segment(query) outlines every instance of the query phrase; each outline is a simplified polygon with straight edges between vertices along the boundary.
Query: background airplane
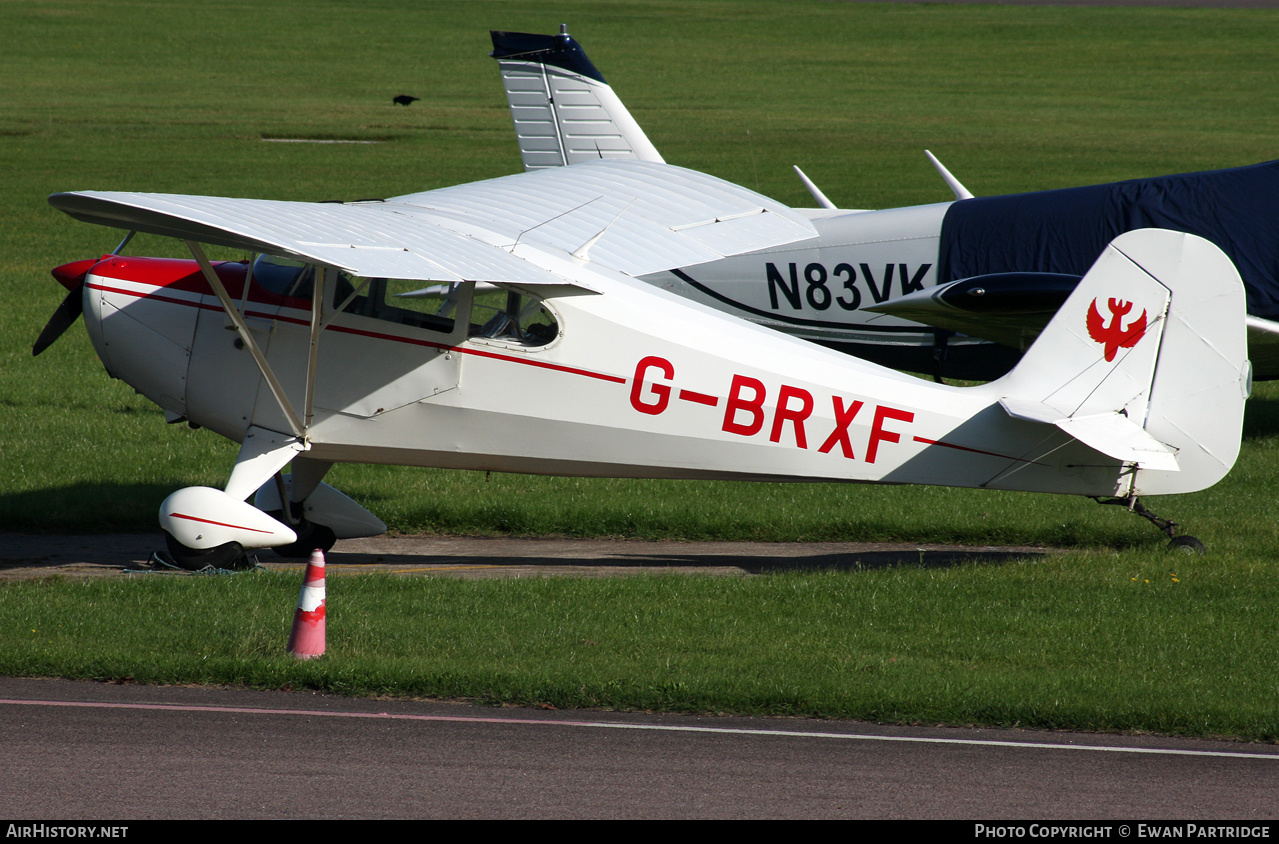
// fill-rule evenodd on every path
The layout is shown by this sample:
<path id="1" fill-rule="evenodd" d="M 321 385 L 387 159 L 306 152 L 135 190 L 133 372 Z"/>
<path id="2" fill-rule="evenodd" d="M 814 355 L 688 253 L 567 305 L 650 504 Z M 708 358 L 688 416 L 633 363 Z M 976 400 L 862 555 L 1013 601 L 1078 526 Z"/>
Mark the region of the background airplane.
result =
<path id="1" fill-rule="evenodd" d="M 1126 231 L 1150 226 L 1196 234 L 1220 246 L 1238 268 L 1247 291 L 1249 352 L 1257 379 L 1279 379 L 1279 195 L 1279 163 L 1012 195 L 976 198 L 926 151 L 957 198 L 952 202 L 873 211 L 839 209 L 796 167 L 821 208 L 797 210 L 813 222 L 819 237 L 806 243 L 763 249 L 690 268 L 681 266 L 646 276 L 645 281 L 690 299 L 776 329 L 892 367 L 953 378 L 987 380 L 1005 373 L 1052 317 L 1106 243 Z M 533 170 L 599 159 L 664 160 L 580 46 L 562 26 L 557 36 L 492 31 L 493 57 L 498 60 L 525 168 Z"/>

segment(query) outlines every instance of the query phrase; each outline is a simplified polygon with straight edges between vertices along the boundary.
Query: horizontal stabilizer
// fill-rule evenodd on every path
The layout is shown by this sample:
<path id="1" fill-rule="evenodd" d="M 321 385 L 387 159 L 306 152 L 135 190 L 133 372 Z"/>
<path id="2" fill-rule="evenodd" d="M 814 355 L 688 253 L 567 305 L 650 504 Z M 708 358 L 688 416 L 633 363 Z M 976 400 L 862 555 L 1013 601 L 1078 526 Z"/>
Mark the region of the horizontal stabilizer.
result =
<path id="1" fill-rule="evenodd" d="M 1054 425 L 1081 442 L 1116 459 L 1136 464 L 1141 468 L 1165 471 L 1177 471 L 1176 450 L 1154 439 L 1141 427 L 1121 413 L 1108 413 L 1089 416 L 1063 416 L 1060 411 L 1047 405 L 1004 398 L 999 402 L 1012 417 Z"/>

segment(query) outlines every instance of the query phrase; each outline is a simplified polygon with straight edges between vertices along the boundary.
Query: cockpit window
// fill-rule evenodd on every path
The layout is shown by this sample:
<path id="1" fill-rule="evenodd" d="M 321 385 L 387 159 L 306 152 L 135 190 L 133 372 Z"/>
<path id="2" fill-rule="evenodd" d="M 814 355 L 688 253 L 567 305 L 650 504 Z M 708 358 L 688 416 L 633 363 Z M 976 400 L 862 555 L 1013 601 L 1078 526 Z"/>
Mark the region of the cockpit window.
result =
<path id="1" fill-rule="evenodd" d="M 255 282 L 265 289 L 277 295 L 309 299 L 311 295 L 314 272 L 314 267 L 299 261 L 262 254 L 253 262 L 253 277 Z"/>
<path id="2" fill-rule="evenodd" d="M 270 292 L 282 297 L 302 299 L 309 302 L 313 296 L 314 280 L 316 276 L 316 266 L 296 260 L 262 254 L 253 261 L 253 279 L 256 284 Z M 346 301 L 355 288 L 352 277 L 344 272 L 329 269 L 327 278 L 326 301 L 340 303 Z"/>
<path id="3" fill-rule="evenodd" d="M 356 294 L 345 308 L 347 312 L 405 325 L 451 334 L 455 324 L 454 316 L 461 298 L 461 285 L 438 284 L 432 285 L 423 282 L 376 278 L 356 280 Z"/>
<path id="4" fill-rule="evenodd" d="M 471 313 L 470 336 L 502 340 L 533 347 L 546 345 L 556 338 L 559 329 L 556 317 L 543 303 L 541 299 L 485 285 L 482 289 L 477 289 Z"/>
<path id="5" fill-rule="evenodd" d="M 429 282 L 379 278 L 358 278 L 330 268 L 326 277 L 326 305 L 347 313 L 446 334 L 465 329 L 468 336 L 534 347 L 546 345 L 557 337 L 559 330 L 556 315 L 537 297 L 504 289 L 492 284 L 467 282 L 435 284 Z M 254 283 L 279 296 L 311 300 L 317 267 L 303 262 L 262 254 L 253 262 Z"/>

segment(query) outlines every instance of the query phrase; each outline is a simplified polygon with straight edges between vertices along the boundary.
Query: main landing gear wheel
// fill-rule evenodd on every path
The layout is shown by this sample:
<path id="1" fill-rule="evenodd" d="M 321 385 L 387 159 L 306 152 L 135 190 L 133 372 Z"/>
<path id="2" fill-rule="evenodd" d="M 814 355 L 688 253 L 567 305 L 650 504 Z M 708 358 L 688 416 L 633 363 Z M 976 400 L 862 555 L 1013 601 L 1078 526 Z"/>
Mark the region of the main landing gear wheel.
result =
<path id="1" fill-rule="evenodd" d="M 270 548 L 279 556 L 287 558 L 308 558 L 313 551 L 318 549 L 326 553 L 333 547 L 337 539 L 333 530 L 323 525 L 304 520 L 299 524 L 292 526 L 298 537 L 294 543 Z M 267 514 L 283 522 L 283 514 L 279 511 L 273 511 Z"/>
<path id="2" fill-rule="evenodd" d="M 208 549 L 194 549 L 180 543 L 166 531 L 165 537 L 169 558 L 180 568 L 191 571 L 198 571 L 210 567 L 217 569 L 238 570 L 252 568 L 253 564 L 245 553 L 242 545 L 237 542 L 231 542 Z"/>
<path id="3" fill-rule="evenodd" d="M 1201 556 L 1206 553 L 1206 549 L 1203 543 L 1194 536 L 1184 535 L 1172 537 L 1167 549 L 1173 553 L 1183 556 Z"/>

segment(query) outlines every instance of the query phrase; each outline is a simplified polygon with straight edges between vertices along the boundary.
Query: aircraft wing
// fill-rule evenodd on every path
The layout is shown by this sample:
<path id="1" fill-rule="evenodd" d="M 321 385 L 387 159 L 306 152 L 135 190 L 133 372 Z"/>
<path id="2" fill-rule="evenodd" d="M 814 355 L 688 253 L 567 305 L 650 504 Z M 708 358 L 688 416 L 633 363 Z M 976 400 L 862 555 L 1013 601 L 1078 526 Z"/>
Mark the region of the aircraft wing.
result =
<path id="1" fill-rule="evenodd" d="M 1024 273 L 1001 273 L 958 280 L 901 296 L 883 303 L 869 306 L 864 310 L 887 314 L 1023 350 L 1032 344 L 1079 282 L 1079 276 L 1028 272 Z"/>
<path id="2" fill-rule="evenodd" d="M 1254 371 L 1254 377 L 1261 381 L 1279 378 L 1279 322 L 1249 315 L 1246 319 L 1249 355 Z"/>
<path id="3" fill-rule="evenodd" d="M 229 247 L 286 256 L 336 267 L 358 276 L 444 282 L 481 281 L 527 285 L 565 285 L 565 279 L 524 259 L 519 249 L 521 243 L 564 252 L 635 276 L 816 236 L 811 223 L 782 204 L 713 177 L 668 165 L 628 161 L 604 161 L 522 174 L 382 201 L 316 203 L 139 193 L 87 191 L 52 195 L 49 204 L 82 221 Z M 574 285 L 590 290 L 590 284 L 577 280 Z"/>
<path id="4" fill-rule="evenodd" d="M 409 213 L 466 231 L 465 225 L 479 225 L 491 232 L 502 232 L 510 243 L 536 244 L 574 254 L 633 277 L 697 264 L 813 238 L 818 234 L 811 221 L 784 205 L 745 188 L 699 172 L 661 163 L 629 160 L 598 160 L 564 167 L 542 169 L 491 180 L 392 198 L 386 204 L 401 206 Z"/>
<path id="5" fill-rule="evenodd" d="M 384 209 L 381 203 L 317 203 L 177 195 L 90 191 L 52 195 L 49 204 L 82 221 L 252 251 L 275 254 L 336 267 L 358 276 L 446 282 L 477 280 L 534 285 L 564 285 L 564 279 L 476 240 Z"/>

